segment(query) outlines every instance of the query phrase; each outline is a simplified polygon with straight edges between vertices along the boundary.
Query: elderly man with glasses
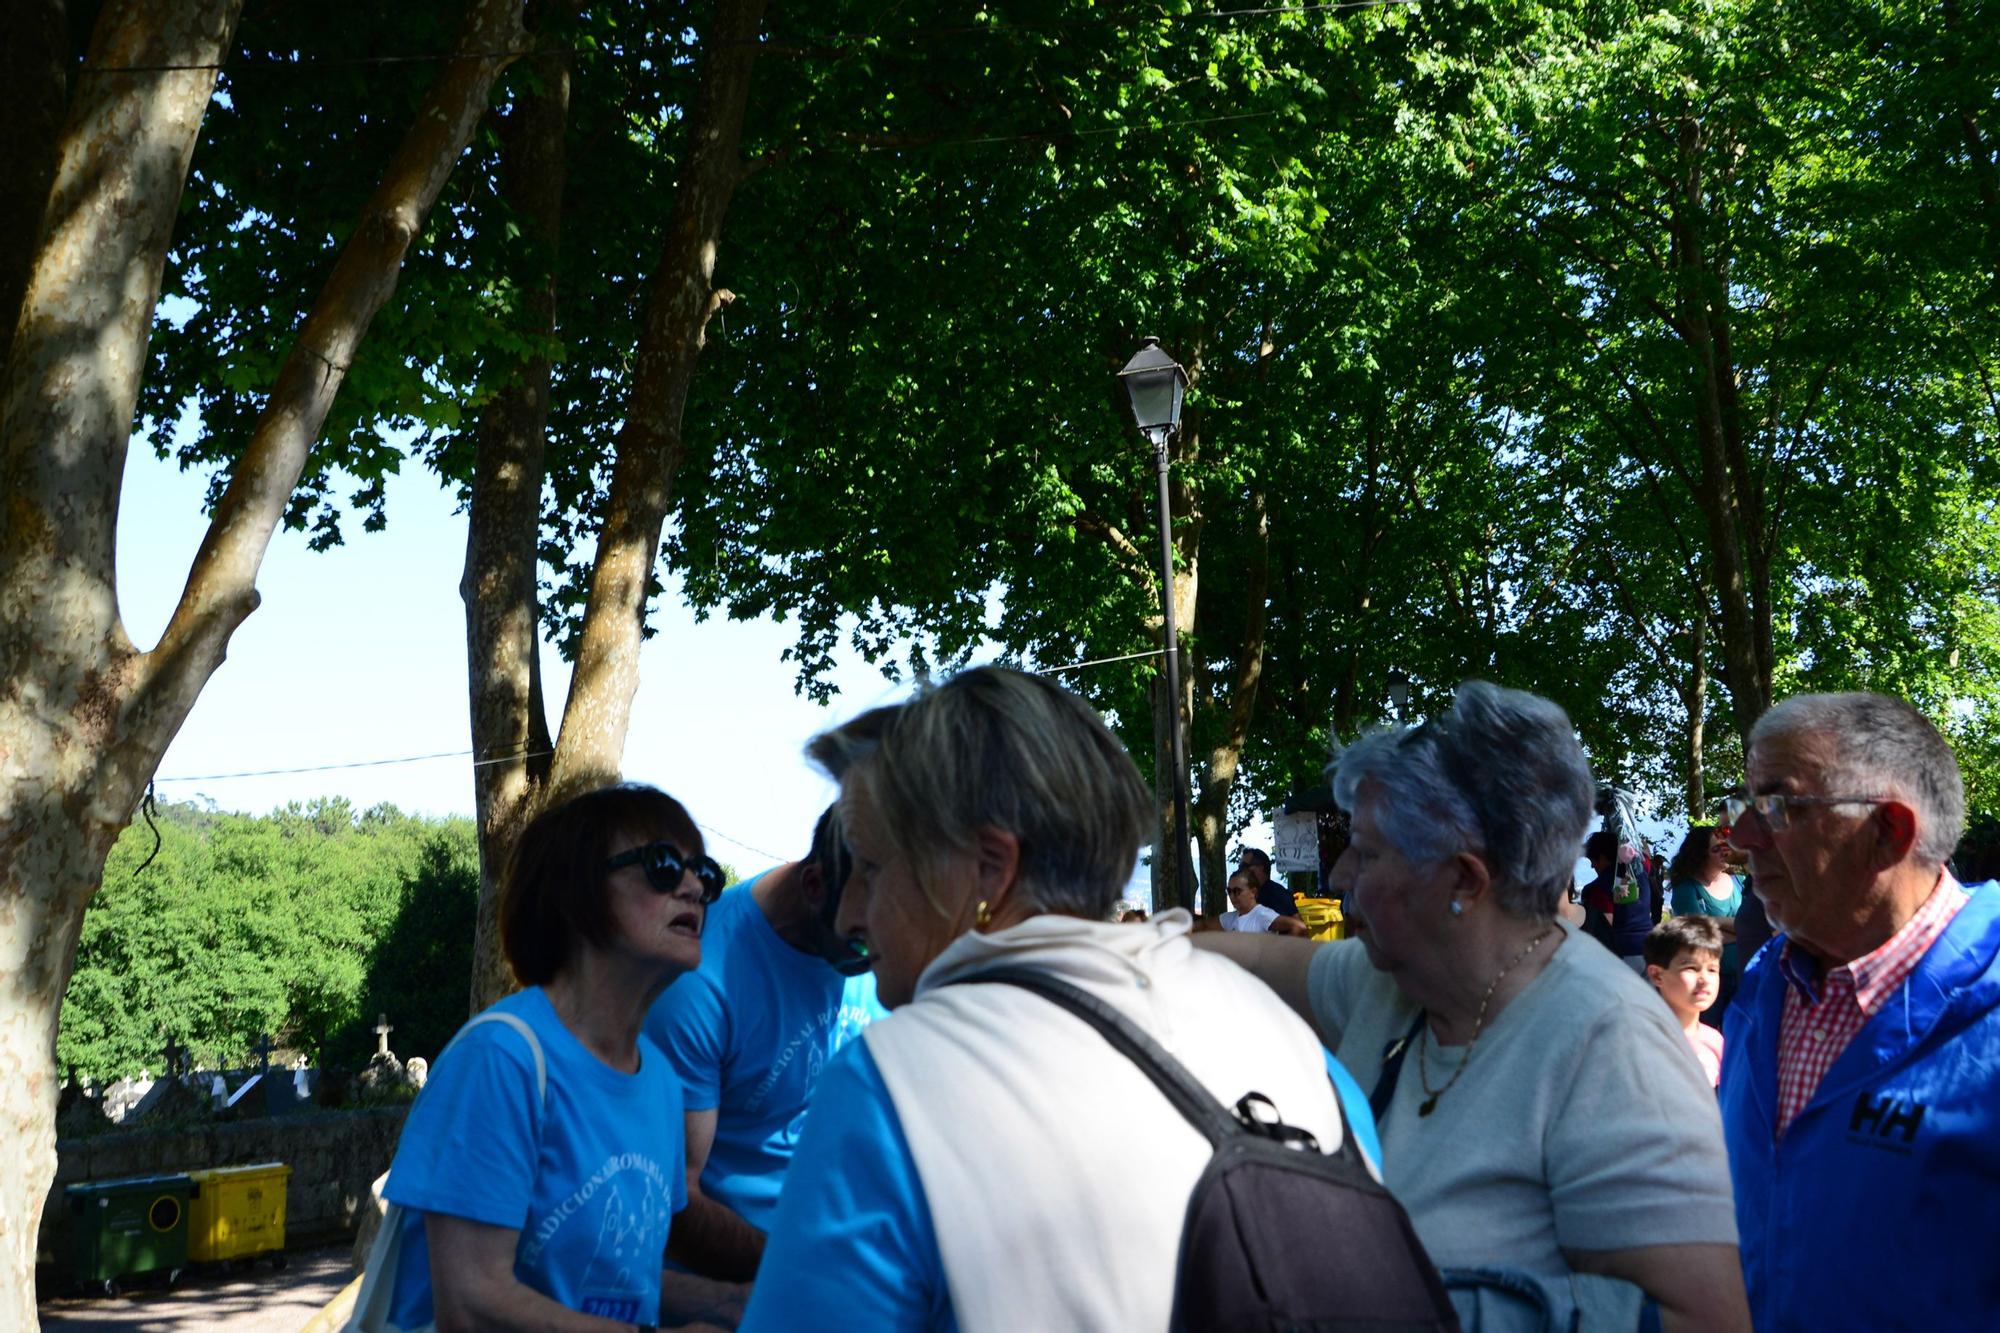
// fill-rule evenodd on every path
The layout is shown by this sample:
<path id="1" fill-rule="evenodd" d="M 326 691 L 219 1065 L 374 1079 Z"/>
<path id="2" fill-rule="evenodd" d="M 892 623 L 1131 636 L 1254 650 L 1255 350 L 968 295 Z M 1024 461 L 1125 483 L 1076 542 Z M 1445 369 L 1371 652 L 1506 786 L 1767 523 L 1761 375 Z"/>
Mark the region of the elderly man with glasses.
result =
<path id="1" fill-rule="evenodd" d="M 1964 823 L 1964 794 L 1957 762 L 1938 729 L 1907 703 L 1883 696 L 1858 693 L 1796 696 L 1765 713 L 1752 732 L 1746 792 L 1724 803 L 1733 843 L 1748 853 L 1756 891 L 1778 933 L 1747 974 L 1727 1021 L 1721 1095 L 1752 1316 L 1758 1328 L 1992 1328 L 2000 1318 L 2000 1221 L 2000 885 L 1960 886 L 1946 867 Z"/>

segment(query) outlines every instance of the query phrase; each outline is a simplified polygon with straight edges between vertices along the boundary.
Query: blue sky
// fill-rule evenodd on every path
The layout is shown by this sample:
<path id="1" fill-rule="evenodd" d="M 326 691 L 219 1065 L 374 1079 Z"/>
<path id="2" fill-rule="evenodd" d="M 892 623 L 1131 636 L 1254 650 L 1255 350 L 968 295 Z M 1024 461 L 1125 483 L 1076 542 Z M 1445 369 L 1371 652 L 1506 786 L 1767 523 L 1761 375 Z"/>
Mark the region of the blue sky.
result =
<path id="1" fill-rule="evenodd" d="M 162 799 L 209 798 L 222 808 L 262 813 L 291 800 L 342 794 L 361 808 L 385 801 L 417 813 L 471 813 L 473 797 L 469 757 L 255 778 L 213 776 L 470 750 L 463 615 L 458 593 L 467 522 L 431 475 L 414 468 L 388 485 L 387 530 L 368 534 L 349 521 L 347 544 L 322 555 L 308 550 L 304 533 L 278 532 L 258 577 L 262 606 L 245 622 L 158 770 Z M 654 616 L 658 632 L 642 651 L 640 687 L 626 749 L 626 776 L 660 785 L 682 799 L 710 833 L 713 853 L 746 873 L 801 852 L 833 786 L 801 759 L 802 746 L 819 730 L 902 693 L 852 651 L 838 656 L 832 677 L 841 694 L 826 708 L 795 695 L 792 666 L 779 658 L 792 639 L 791 628 L 773 621 L 695 623 L 671 589 Z M 170 615 L 207 522 L 200 507 L 207 481 L 137 445 L 127 466 L 119 526 L 119 598 L 128 633 L 139 647 L 152 647 Z M 545 648 L 544 672 L 553 728 L 568 686 L 568 666 Z"/>
<path id="2" fill-rule="evenodd" d="M 324 767 L 470 750 L 462 603 L 458 595 L 467 521 L 432 475 L 415 467 L 388 484 L 387 529 L 372 534 L 350 521 L 347 544 L 320 555 L 308 550 L 305 533 L 277 532 L 258 578 L 262 605 L 243 625 L 158 769 L 161 799 L 207 800 L 224 809 L 263 813 L 288 802 L 338 794 L 361 808 L 384 802 L 427 815 L 472 813 L 470 755 L 367 767 Z M 802 758 L 803 746 L 818 731 L 905 693 L 849 648 L 837 653 L 830 678 L 840 692 L 824 707 L 796 695 L 793 665 L 780 659 L 794 632 L 775 620 L 695 622 L 671 583 L 652 620 L 658 631 L 642 650 L 640 683 L 625 754 L 625 776 L 658 785 L 681 799 L 705 829 L 712 854 L 746 874 L 804 853 L 814 821 L 835 789 Z M 128 634 L 138 646 L 151 648 L 170 615 L 206 526 L 201 504 L 207 482 L 137 444 L 128 462 L 119 520 L 119 598 Z M 544 682 L 554 728 L 568 684 L 568 665 L 544 646 Z M 1261 821 L 1238 840 L 1269 847 L 1270 831 Z M 269 775 L 267 769 L 319 768 L 316 772 Z"/>

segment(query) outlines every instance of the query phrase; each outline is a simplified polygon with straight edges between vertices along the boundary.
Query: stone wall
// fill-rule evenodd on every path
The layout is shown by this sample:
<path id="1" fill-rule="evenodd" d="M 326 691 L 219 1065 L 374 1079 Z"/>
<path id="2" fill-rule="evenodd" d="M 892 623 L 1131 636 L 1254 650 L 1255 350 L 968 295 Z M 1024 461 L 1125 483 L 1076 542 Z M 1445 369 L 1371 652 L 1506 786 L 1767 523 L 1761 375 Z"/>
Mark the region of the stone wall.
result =
<path id="1" fill-rule="evenodd" d="M 408 1106 L 365 1109 L 309 1112 L 288 1116 L 201 1125 L 121 1129 L 83 1138 L 59 1139 L 57 1176 L 45 1205 L 39 1239 L 39 1260 L 46 1264 L 65 1254 L 67 1215 L 63 1191 L 68 1184 L 215 1167 L 282 1161 L 294 1168 L 287 1184 L 287 1248 L 324 1243 L 351 1235 L 372 1181 L 388 1169 Z"/>

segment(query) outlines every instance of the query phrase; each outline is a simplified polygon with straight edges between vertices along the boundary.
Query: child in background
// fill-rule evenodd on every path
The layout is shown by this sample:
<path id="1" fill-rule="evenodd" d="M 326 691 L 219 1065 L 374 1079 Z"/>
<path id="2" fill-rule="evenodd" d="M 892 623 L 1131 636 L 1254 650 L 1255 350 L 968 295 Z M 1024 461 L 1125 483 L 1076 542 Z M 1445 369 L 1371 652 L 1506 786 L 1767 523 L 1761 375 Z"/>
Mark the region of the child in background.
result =
<path id="1" fill-rule="evenodd" d="M 1718 1084 L 1724 1043 L 1720 1031 L 1701 1023 L 1701 1014 L 1715 1003 L 1721 985 L 1722 931 L 1713 917 L 1675 916 L 1655 927 L 1647 936 L 1644 947 L 1646 973 L 1680 1023 L 1712 1085 Z"/>

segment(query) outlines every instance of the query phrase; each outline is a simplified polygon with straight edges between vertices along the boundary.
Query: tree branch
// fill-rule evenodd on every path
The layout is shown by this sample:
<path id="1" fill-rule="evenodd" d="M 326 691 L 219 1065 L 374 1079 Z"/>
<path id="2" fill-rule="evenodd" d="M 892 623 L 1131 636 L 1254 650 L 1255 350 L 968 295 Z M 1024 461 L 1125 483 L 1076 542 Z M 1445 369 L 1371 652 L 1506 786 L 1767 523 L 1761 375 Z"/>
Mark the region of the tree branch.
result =
<path id="1" fill-rule="evenodd" d="M 303 324 L 194 561 L 183 595 L 156 650 L 147 655 L 128 745 L 154 756 L 164 748 L 223 655 L 228 637 L 256 605 L 255 580 L 259 565 L 351 361 L 373 318 L 395 291 L 401 264 L 485 110 L 494 80 L 511 57 L 472 57 L 469 53 L 517 50 L 522 43 L 521 0 L 475 0 L 458 35 L 456 50 L 468 56 L 445 63 Z"/>
<path id="2" fill-rule="evenodd" d="M 720 0 L 704 50 L 698 91 L 687 125 L 688 148 L 662 252 L 648 287 L 626 418 L 616 440 L 616 460 L 603 512 L 578 655 L 557 739 L 550 780 L 550 801 L 618 775 L 636 688 L 645 613 L 675 479 L 683 457 L 682 414 L 703 347 L 707 323 L 726 296 L 712 285 L 724 223 L 742 174 L 741 133 L 766 0 Z"/>
<path id="3" fill-rule="evenodd" d="M 1086 510 L 1076 514 L 1071 523 L 1077 532 L 1099 538 L 1118 558 L 1117 563 L 1136 581 L 1151 583 L 1155 577 L 1151 564 L 1145 555 L 1121 529 L 1091 512 Z"/>

